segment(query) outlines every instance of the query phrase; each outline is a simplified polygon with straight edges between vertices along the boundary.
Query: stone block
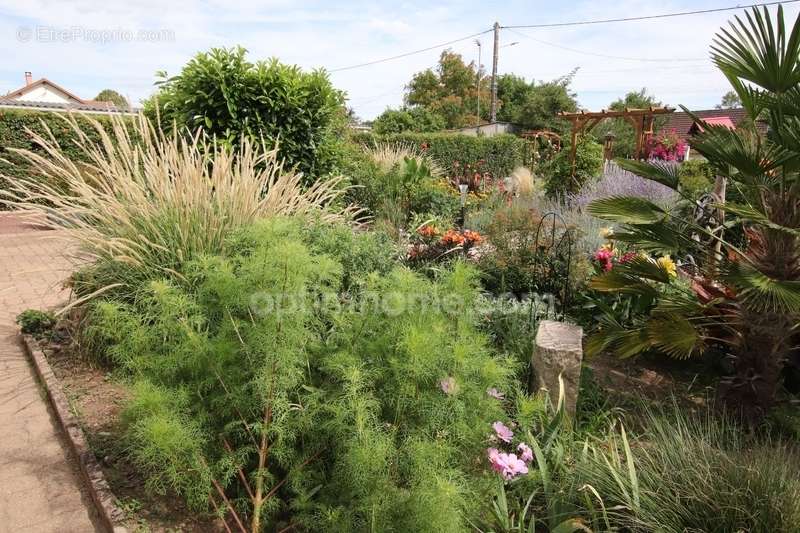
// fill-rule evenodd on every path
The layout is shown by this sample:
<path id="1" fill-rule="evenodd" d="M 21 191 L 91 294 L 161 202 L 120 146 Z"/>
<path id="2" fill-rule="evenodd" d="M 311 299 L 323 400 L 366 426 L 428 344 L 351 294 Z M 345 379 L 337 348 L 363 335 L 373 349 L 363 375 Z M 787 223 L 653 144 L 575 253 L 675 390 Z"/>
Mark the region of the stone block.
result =
<path id="1" fill-rule="evenodd" d="M 582 340 L 583 332 L 581 327 L 568 323 L 545 320 L 540 323 L 537 333 L 532 358 L 532 364 L 535 375 L 534 382 L 538 390 L 546 389 L 554 406 L 557 404 L 559 395 L 559 376 L 561 376 L 564 386 L 564 407 L 567 415 L 574 416 L 579 392 L 583 351 L 582 346 Z"/>

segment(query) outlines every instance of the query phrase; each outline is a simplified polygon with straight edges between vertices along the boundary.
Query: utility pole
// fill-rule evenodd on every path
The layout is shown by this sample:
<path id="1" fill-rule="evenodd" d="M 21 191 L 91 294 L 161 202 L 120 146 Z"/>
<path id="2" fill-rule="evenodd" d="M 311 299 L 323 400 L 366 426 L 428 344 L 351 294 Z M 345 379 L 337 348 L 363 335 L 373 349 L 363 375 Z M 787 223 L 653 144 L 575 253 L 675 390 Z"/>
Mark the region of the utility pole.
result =
<path id="1" fill-rule="evenodd" d="M 476 39 L 475 42 L 478 48 L 478 55 L 477 76 L 476 91 L 477 109 L 476 128 L 480 129 L 479 128 L 481 123 L 480 112 L 480 93 L 481 71 L 481 58 L 482 44 L 480 40 Z"/>
<path id="2" fill-rule="evenodd" d="M 497 71 L 499 47 L 499 39 L 500 27 L 498 22 L 495 22 L 493 27 L 494 33 L 493 60 L 491 86 L 491 116 L 490 123 L 496 123 L 497 101 Z"/>

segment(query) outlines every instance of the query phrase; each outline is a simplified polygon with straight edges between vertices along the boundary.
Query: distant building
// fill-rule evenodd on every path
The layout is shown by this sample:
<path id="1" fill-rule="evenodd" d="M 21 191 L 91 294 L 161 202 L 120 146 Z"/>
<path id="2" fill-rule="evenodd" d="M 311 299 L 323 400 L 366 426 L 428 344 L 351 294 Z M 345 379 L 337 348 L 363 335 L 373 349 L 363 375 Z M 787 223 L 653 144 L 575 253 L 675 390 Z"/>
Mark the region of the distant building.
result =
<path id="1" fill-rule="evenodd" d="M 475 136 L 491 136 L 508 133 L 511 134 L 516 133 L 520 128 L 515 124 L 507 122 L 496 122 L 494 123 L 488 123 L 451 130 L 447 130 L 452 133 L 458 133 Z"/>
<path id="2" fill-rule="evenodd" d="M 729 109 L 719 109 L 692 111 L 695 116 L 710 124 L 725 125 L 731 129 L 735 129 L 745 122 L 749 120 L 746 110 L 742 108 L 733 108 Z M 687 140 L 695 133 L 702 130 L 702 126 L 691 116 L 687 113 L 683 112 L 675 112 L 667 115 L 667 120 L 661 129 L 659 133 L 666 133 L 674 130 L 681 139 Z M 767 125 L 759 120 L 757 124 L 758 129 L 764 134 L 767 130 Z"/>
<path id="3" fill-rule="evenodd" d="M 719 109 L 692 111 L 692 114 L 706 123 L 713 125 L 721 125 L 733 130 L 750 120 L 746 110 L 742 108 L 732 108 L 730 109 Z M 668 133 L 674 131 L 680 139 L 688 142 L 694 134 L 702 131 L 703 127 L 701 123 L 685 112 L 677 112 L 667 115 L 667 120 L 658 133 Z M 764 121 L 756 121 L 756 126 L 759 132 L 766 133 L 768 128 Z M 687 160 L 694 155 L 690 149 L 686 155 Z"/>
<path id="4" fill-rule="evenodd" d="M 132 108 L 118 108 L 114 103 L 83 99 L 44 77 L 33 82 L 31 72 L 25 72 L 25 85 L 0 97 L 0 109 L 14 109 L 61 112 L 70 110 L 93 114 L 106 114 L 110 113 L 133 114 L 138 110 Z"/>

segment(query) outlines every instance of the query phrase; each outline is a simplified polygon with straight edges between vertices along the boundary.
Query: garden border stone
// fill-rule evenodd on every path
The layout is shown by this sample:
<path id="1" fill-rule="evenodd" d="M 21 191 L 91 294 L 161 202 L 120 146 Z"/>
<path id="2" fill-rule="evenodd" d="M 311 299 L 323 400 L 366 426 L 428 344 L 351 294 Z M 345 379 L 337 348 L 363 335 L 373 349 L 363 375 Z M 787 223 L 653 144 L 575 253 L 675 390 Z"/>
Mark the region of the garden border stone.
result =
<path id="1" fill-rule="evenodd" d="M 90 448 L 83 431 L 72 414 L 61 384 L 54 373 L 38 343 L 31 335 L 21 334 L 26 353 L 34 368 L 38 378 L 45 390 L 50 404 L 55 412 L 55 417 L 68 443 L 70 450 L 77 460 L 86 487 L 94 503 L 101 522 L 110 533 L 127 533 L 127 529 L 122 524 L 125 514 L 117 505 L 117 500 L 104 476 L 102 469 Z"/>

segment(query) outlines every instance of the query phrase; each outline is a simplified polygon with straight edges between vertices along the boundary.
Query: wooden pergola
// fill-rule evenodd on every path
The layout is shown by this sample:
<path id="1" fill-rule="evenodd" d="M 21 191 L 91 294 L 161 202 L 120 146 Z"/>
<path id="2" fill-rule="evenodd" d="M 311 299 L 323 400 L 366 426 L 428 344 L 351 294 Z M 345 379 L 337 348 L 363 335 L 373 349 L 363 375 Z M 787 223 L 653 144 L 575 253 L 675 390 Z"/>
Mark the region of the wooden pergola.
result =
<path id="1" fill-rule="evenodd" d="M 655 116 L 673 113 L 676 109 L 667 107 L 651 107 L 645 109 L 627 108 L 618 111 L 605 109 L 598 112 L 587 112 L 583 111 L 571 113 L 563 112 L 558 113 L 558 116 L 570 121 L 572 125 L 571 141 L 571 159 L 572 175 L 575 175 L 575 164 L 578 136 L 588 132 L 602 121 L 608 118 L 622 118 L 630 122 L 634 129 L 636 138 L 636 149 L 634 155 L 636 159 L 642 158 L 648 137 L 652 136 Z"/>

